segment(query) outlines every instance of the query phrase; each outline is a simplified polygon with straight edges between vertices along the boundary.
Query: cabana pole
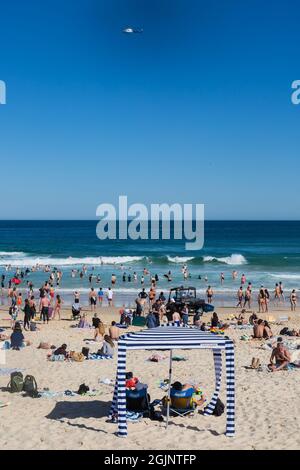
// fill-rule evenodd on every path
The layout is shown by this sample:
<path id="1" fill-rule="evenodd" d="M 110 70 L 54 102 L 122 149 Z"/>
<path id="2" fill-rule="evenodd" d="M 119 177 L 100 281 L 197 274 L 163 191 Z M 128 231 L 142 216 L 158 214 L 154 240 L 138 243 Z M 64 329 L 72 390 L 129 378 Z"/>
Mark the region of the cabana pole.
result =
<path id="1" fill-rule="evenodd" d="M 170 350 L 170 355 L 169 372 L 169 384 L 168 391 L 167 406 L 167 410 L 166 425 L 166 429 L 167 429 L 169 421 L 170 405 L 170 395 L 171 391 L 172 373 L 172 350 Z"/>

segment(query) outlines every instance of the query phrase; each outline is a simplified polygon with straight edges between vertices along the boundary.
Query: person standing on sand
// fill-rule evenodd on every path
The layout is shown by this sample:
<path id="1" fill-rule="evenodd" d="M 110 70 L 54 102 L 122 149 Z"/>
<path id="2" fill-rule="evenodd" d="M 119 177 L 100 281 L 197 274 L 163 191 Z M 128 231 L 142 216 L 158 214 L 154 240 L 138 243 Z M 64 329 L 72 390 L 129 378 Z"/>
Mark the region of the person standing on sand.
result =
<path id="1" fill-rule="evenodd" d="M 278 283 L 275 284 L 274 297 L 274 302 L 277 307 L 280 300 L 280 289 Z"/>
<path id="2" fill-rule="evenodd" d="M 101 308 L 103 301 L 104 293 L 102 287 L 100 287 L 98 291 L 98 299 L 99 305 Z"/>
<path id="3" fill-rule="evenodd" d="M 111 307 L 113 306 L 113 292 L 111 288 L 109 287 L 107 291 L 106 295 L 108 302 L 108 306 Z"/>
<path id="4" fill-rule="evenodd" d="M 251 309 L 251 288 L 248 286 L 245 292 L 245 299 L 243 308 L 246 308 L 246 305 L 248 305 L 248 308 Z"/>
<path id="5" fill-rule="evenodd" d="M 283 303 L 285 302 L 285 298 L 284 295 L 282 282 L 279 282 L 280 296 L 280 301 L 282 298 Z"/>
<path id="6" fill-rule="evenodd" d="M 56 315 L 57 313 L 58 315 L 59 320 L 61 319 L 60 314 L 61 306 L 63 302 L 63 301 L 60 296 L 61 295 L 57 295 L 56 298 L 55 306 L 54 310 L 54 314 L 53 319 L 55 319 Z"/>
<path id="7" fill-rule="evenodd" d="M 211 304 L 212 302 L 213 294 L 213 290 L 210 285 L 209 287 L 208 285 L 208 287 L 206 291 L 207 298 L 208 300 L 208 304 Z"/>
<path id="8" fill-rule="evenodd" d="M 259 292 L 258 297 L 258 301 L 259 313 L 264 313 L 265 311 L 265 306 L 266 302 L 265 295 L 265 290 L 263 286 L 264 285 L 262 285 Z"/>
<path id="9" fill-rule="evenodd" d="M 241 307 L 242 309 L 242 305 L 243 297 L 244 297 L 243 290 L 242 286 L 241 286 L 238 291 L 237 294 L 238 303 L 236 307 Z"/>
<path id="10" fill-rule="evenodd" d="M 30 304 L 28 299 L 25 299 L 25 303 L 23 311 L 24 311 L 24 330 L 28 331 L 27 330 L 27 326 L 29 330 L 30 329 L 31 311 Z"/>
<path id="11" fill-rule="evenodd" d="M 49 311 L 50 301 L 46 295 L 41 299 L 41 318 L 43 321 L 43 323 L 47 322 L 48 325 L 49 321 Z"/>
<path id="12" fill-rule="evenodd" d="M 295 289 L 293 289 L 290 296 L 291 310 L 291 311 L 295 311 L 296 310 L 297 302 L 297 295 Z"/>
<path id="13" fill-rule="evenodd" d="M 95 291 L 93 287 L 92 287 L 89 294 L 89 298 L 91 309 L 91 311 L 96 310 L 97 298 L 96 292 Z"/>

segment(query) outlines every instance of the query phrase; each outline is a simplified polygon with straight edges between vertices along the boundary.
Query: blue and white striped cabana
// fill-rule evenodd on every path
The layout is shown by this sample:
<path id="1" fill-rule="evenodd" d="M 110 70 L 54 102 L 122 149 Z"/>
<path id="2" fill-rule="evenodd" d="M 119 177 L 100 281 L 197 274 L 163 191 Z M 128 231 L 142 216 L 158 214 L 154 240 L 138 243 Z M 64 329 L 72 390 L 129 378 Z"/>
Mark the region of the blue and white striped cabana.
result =
<path id="1" fill-rule="evenodd" d="M 159 327 L 138 332 L 126 334 L 120 337 L 118 344 L 118 357 L 117 374 L 111 411 L 111 415 L 117 413 L 118 417 L 118 436 L 123 437 L 127 437 L 126 402 L 126 355 L 128 350 L 161 350 L 188 349 L 210 349 L 213 351 L 215 370 L 215 390 L 209 402 L 204 411 L 204 415 L 211 415 L 215 407 L 220 391 L 222 372 L 222 351 L 225 351 L 226 380 L 227 400 L 227 417 L 226 436 L 234 436 L 235 430 L 235 382 L 234 359 L 234 346 L 232 340 L 225 336 L 215 335 L 208 332 L 203 332 L 198 329 L 191 327 L 186 328 L 171 326 Z"/>

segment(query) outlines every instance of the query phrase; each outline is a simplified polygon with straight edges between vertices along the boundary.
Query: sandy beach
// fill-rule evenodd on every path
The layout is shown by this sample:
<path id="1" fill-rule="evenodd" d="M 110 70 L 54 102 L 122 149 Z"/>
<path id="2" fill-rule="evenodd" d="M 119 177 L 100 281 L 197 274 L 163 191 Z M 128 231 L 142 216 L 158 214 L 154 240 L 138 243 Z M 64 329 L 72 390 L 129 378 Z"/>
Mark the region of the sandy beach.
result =
<path id="1" fill-rule="evenodd" d="M 189 417 L 172 417 L 167 432 L 164 423 L 145 419 L 137 423 L 129 423 L 129 432 L 127 440 L 116 437 L 117 425 L 106 422 L 112 397 L 112 386 L 100 383 L 101 378 L 115 379 L 117 355 L 111 360 L 75 362 L 48 362 L 47 351 L 36 348 L 42 340 L 58 346 L 65 342 L 70 350 L 81 351 L 86 339 L 93 337 L 93 330 L 71 328 L 76 322 L 70 321 L 70 311 L 66 308 L 62 313 L 62 320 L 51 321 L 48 325 L 39 325 L 40 330 L 36 332 L 25 332 L 25 338 L 33 343 L 20 351 L 6 350 L 6 364 L 0 365 L 1 371 L 5 368 L 22 368 L 24 374 L 35 375 L 39 390 L 47 388 L 52 392 L 77 391 L 81 382 L 98 391 L 96 396 L 78 396 L 70 397 L 59 395 L 49 398 L 31 398 L 5 391 L 10 375 L 0 375 L 0 401 L 10 405 L 0 409 L 2 428 L 0 443 L 1 449 L 239 449 L 300 449 L 299 429 L 300 425 L 300 369 L 274 373 L 245 369 L 250 365 L 252 357 L 258 357 L 262 364 L 268 364 L 271 352 L 260 347 L 265 341 L 240 341 L 243 331 L 228 328 L 227 333 L 235 342 L 236 354 L 236 436 L 232 438 L 225 437 L 225 413 L 220 417 L 205 417 L 197 413 Z M 198 382 L 208 397 L 213 393 L 214 375 L 212 353 L 208 351 L 178 351 L 177 353 L 185 357 L 187 361 L 174 363 L 174 380 Z M 151 400 L 162 398 L 164 394 L 157 382 L 168 377 L 168 358 L 158 363 L 146 362 L 152 352 L 131 350 L 128 354 L 128 368 L 144 383 L 148 383 Z M 288 326 L 300 328 L 300 311 L 291 314 L 287 307 L 271 311 L 276 320 L 283 315 L 291 316 Z M 97 310 L 107 327 L 113 319 L 119 320 L 118 308 L 103 308 Z M 6 308 L 2 308 L 0 314 L 0 327 L 9 327 L 9 316 Z M 219 318 L 225 319 L 236 310 L 229 308 L 218 309 Z M 272 329 L 277 335 L 283 326 L 273 324 Z M 219 396 L 226 403 L 224 382 Z M 96 352 L 100 344 L 90 345 L 90 352 Z M 289 341 L 300 344 L 300 338 Z M 210 316 L 206 314 L 203 321 L 209 320 Z M 29 438 L 24 438 L 24 428 Z M 131 331 L 140 329 L 131 326 Z"/>

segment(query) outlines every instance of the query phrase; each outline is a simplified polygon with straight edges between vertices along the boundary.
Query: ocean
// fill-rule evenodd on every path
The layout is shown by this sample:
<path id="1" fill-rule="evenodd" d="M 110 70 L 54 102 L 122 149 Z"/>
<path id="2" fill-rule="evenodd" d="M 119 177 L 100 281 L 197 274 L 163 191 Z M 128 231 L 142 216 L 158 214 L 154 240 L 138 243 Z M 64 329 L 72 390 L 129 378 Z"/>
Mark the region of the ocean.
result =
<path id="1" fill-rule="evenodd" d="M 17 267 L 22 269 L 38 265 L 49 265 L 63 271 L 63 279 L 59 290 L 66 302 L 71 302 L 73 290 L 80 290 L 86 294 L 90 287 L 88 275 L 92 273 L 101 277 L 101 284 L 91 283 L 96 288 L 101 287 L 108 288 L 113 272 L 117 277 L 117 282 L 114 288 L 116 305 L 131 303 L 140 289 L 140 278 L 144 268 L 148 269 L 151 275 L 157 274 L 159 278 L 157 291 L 168 292 L 169 288 L 184 284 L 196 287 L 199 295 L 203 296 L 209 283 L 215 291 L 215 304 L 234 305 L 236 292 L 239 286 L 241 274 L 245 274 L 248 282 L 252 282 L 254 290 L 259 288 L 261 284 L 273 291 L 275 283 L 281 281 L 287 293 L 293 288 L 298 289 L 300 280 L 300 221 L 205 221 L 205 242 L 202 251 L 185 251 L 185 240 L 110 240 L 100 241 L 96 235 L 96 221 L 0 221 L 0 273 L 6 275 L 6 283 L 14 274 Z M 49 276 L 42 269 L 36 272 L 31 272 L 23 281 L 21 287 L 26 288 L 26 281 L 31 280 L 37 289 Z M 71 269 L 81 270 L 83 264 L 88 268 L 87 274 L 82 280 L 78 276 L 71 278 Z M 123 272 L 132 275 L 135 271 L 138 276 L 138 282 L 122 282 Z M 188 280 L 184 282 L 181 267 L 187 263 L 190 275 Z M 168 282 L 164 275 L 171 270 L 172 282 Z M 150 276 L 145 276 L 145 287 L 150 287 Z M 238 271 L 237 281 L 232 279 L 232 270 Z M 224 284 L 219 283 L 221 271 L 225 277 Z"/>

